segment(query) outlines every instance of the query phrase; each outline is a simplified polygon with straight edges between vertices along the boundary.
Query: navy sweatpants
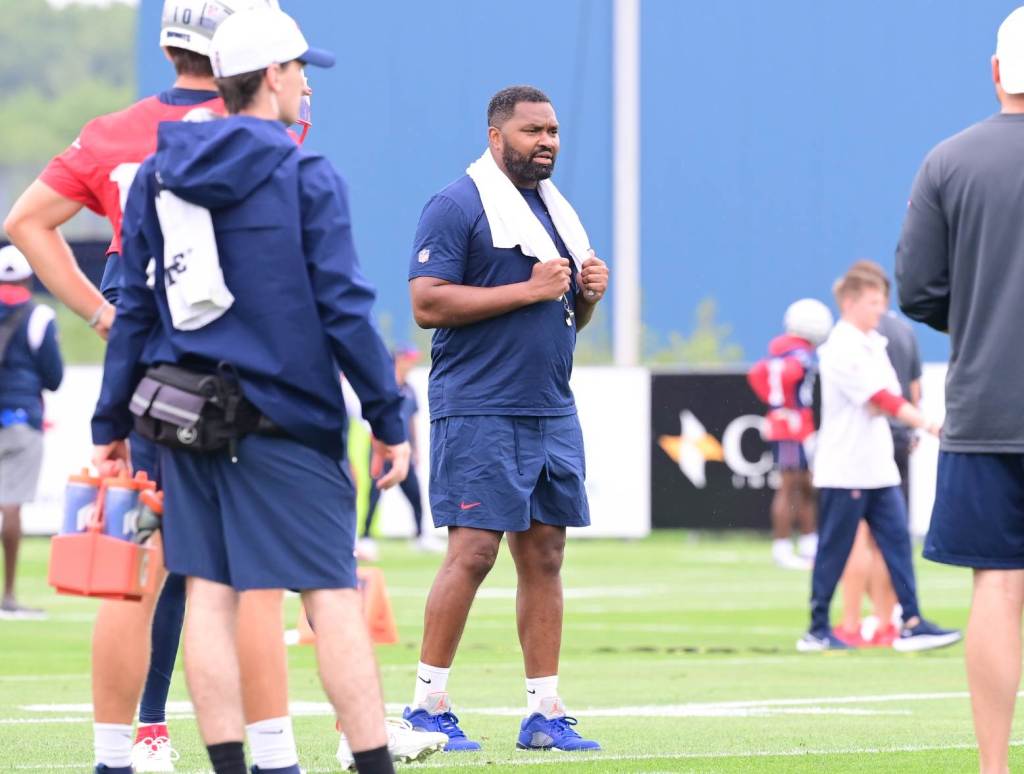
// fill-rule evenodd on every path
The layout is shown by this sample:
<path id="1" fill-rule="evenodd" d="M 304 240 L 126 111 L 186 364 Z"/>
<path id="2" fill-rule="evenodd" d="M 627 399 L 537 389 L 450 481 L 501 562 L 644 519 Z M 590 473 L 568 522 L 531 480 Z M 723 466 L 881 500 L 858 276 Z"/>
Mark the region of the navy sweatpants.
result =
<path id="1" fill-rule="evenodd" d="M 851 551 L 860 521 L 866 520 L 888 568 L 905 620 L 917 616 L 919 612 L 906 507 L 899 486 L 877 489 L 844 489 L 822 488 L 819 493 L 818 548 L 812 575 L 811 604 L 811 632 L 820 635 L 831 630 L 829 615 L 830 603 Z"/>

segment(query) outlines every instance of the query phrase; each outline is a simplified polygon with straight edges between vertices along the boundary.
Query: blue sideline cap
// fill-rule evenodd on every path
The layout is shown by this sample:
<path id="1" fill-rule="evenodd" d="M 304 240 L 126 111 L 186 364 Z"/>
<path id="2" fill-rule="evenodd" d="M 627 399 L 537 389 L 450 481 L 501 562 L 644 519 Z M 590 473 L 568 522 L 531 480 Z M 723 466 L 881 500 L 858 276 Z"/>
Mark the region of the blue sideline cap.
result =
<path id="1" fill-rule="evenodd" d="M 267 7 L 240 11 L 228 17 L 217 27 L 210 44 L 210 57 L 215 77 L 228 77 L 262 70 L 273 64 L 281 64 L 298 59 L 309 65 L 328 68 L 334 66 L 335 56 L 324 50 L 310 47 L 294 19 L 279 10 Z"/>

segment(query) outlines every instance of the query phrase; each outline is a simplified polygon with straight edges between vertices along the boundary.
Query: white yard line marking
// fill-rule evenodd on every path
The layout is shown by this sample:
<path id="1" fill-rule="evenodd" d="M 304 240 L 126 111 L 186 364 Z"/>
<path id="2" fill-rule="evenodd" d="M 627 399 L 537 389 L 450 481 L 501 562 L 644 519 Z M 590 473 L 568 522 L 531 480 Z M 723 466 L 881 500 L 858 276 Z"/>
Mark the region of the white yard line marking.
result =
<path id="1" fill-rule="evenodd" d="M 886 694 L 858 696 L 788 698 L 659 705 L 638 705 L 614 707 L 573 708 L 573 714 L 579 717 L 632 717 L 655 718 L 682 717 L 746 717 L 784 714 L 831 715 L 900 715 L 911 714 L 910 710 L 903 708 L 897 710 L 855 709 L 848 705 L 922 702 L 968 699 L 969 693 L 962 691 L 947 692 Z M 32 713 L 65 713 L 55 718 L 18 718 L 0 719 L 0 724 L 39 723 L 73 723 L 86 721 L 93 710 L 88 703 L 73 704 L 34 704 L 20 706 L 21 710 Z M 295 701 L 289 706 L 294 717 L 329 717 L 335 713 L 327 702 L 311 701 Z M 517 717 L 523 714 L 523 707 L 460 708 L 460 714 Z M 177 718 L 192 718 L 193 712 L 191 702 L 175 701 L 167 704 L 167 715 Z M 388 713 L 399 714 L 404 708 L 404 704 L 388 703 Z M 79 713 L 81 717 L 70 717 L 70 713 Z"/>

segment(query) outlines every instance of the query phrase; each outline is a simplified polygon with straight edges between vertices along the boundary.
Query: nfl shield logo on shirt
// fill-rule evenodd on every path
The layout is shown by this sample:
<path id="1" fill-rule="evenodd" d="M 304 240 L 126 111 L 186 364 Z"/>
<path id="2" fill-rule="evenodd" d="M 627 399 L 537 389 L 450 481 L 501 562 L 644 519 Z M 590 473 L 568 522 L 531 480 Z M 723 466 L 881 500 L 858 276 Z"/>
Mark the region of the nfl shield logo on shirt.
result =
<path id="1" fill-rule="evenodd" d="M 422 264 L 425 263 L 429 260 L 430 253 L 429 249 L 425 248 L 420 250 L 417 257 L 418 258 L 418 262 Z"/>

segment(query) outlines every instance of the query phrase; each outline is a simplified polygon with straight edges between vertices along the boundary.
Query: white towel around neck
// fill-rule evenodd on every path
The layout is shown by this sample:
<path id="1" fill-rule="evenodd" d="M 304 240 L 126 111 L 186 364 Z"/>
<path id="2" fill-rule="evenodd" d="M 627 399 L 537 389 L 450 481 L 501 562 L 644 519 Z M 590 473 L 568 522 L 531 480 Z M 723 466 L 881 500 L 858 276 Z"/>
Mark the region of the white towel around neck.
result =
<path id="1" fill-rule="evenodd" d="M 512 182 L 498 166 L 488 147 L 479 159 L 471 164 L 466 171 L 477 186 L 492 235 L 493 246 L 497 248 L 520 248 L 524 254 L 544 262 L 561 257 L 550 234 L 534 213 L 525 199 Z M 555 228 L 568 250 L 578 270 L 591 253 L 589 238 L 575 210 L 550 180 L 541 180 L 538 186 L 538 193 L 546 206 Z"/>
<path id="2" fill-rule="evenodd" d="M 173 324 L 176 329 L 186 331 L 196 330 L 215 321 L 233 305 L 234 297 L 226 286 L 220 263 L 211 216 L 207 209 L 183 200 L 168 190 L 161 190 L 156 199 L 156 209 L 164 239 L 164 283 Z"/>

